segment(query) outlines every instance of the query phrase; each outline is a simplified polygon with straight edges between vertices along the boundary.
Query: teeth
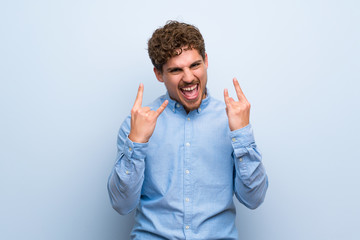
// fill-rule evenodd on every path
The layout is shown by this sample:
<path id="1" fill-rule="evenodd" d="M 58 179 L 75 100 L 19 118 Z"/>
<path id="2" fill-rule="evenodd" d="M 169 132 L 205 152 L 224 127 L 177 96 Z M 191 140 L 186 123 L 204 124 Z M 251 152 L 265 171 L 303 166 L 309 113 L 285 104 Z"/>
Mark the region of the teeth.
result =
<path id="1" fill-rule="evenodd" d="M 197 85 L 193 85 L 195 86 L 184 88 L 182 88 L 182 90 L 187 91 L 191 91 L 195 89 L 196 89 Z"/>

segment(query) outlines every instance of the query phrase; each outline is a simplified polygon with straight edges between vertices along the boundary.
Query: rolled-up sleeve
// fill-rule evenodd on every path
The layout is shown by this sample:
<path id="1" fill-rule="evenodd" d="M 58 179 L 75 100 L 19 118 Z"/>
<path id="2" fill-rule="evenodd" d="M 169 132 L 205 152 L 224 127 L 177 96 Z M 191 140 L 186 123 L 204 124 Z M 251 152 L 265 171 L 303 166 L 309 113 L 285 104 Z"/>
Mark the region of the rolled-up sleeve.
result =
<path id="1" fill-rule="evenodd" d="M 268 186 L 268 179 L 262 161 L 262 156 L 255 143 L 252 126 L 249 123 L 246 127 L 230 132 L 230 136 L 232 144 L 234 150 L 233 155 L 235 169 L 234 172 L 234 191 L 238 200 L 250 209 L 256 209 L 264 200 Z"/>
<path id="2" fill-rule="evenodd" d="M 119 131 L 117 142 L 117 148 L 118 152 L 116 161 L 108 180 L 108 190 L 111 203 L 114 209 L 122 215 L 127 214 L 136 208 L 140 198 L 141 190 L 144 178 L 145 160 L 148 143 L 136 143 L 131 141 L 128 137 L 130 130 L 130 117 L 128 117 L 122 125 Z"/>

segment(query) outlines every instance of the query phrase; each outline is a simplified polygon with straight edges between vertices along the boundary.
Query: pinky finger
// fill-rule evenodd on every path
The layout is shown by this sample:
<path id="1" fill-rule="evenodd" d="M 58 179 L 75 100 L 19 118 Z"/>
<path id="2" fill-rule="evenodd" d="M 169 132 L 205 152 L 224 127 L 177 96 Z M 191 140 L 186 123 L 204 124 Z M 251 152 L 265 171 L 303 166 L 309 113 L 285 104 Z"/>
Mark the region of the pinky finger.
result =
<path id="1" fill-rule="evenodd" d="M 228 105 L 229 101 L 229 96 L 228 91 L 225 87 L 224 92 L 224 100 L 226 105 Z"/>
<path id="2" fill-rule="evenodd" d="M 168 100 L 165 100 L 162 104 L 156 111 L 156 117 L 158 117 L 164 110 L 168 104 Z"/>

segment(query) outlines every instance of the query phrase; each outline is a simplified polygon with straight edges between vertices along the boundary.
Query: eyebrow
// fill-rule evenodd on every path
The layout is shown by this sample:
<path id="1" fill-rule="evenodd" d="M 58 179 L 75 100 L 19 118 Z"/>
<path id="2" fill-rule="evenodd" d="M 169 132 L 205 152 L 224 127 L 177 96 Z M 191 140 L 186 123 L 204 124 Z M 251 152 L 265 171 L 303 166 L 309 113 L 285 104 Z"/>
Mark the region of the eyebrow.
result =
<path id="1" fill-rule="evenodd" d="M 179 67 L 170 67 L 165 70 L 168 72 L 170 72 L 175 70 L 179 70 L 180 68 L 180 70 L 183 68 Z M 198 61 L 194 61 L 194 62 L 190 64 L 190 67 L 195 64 L 199 64 L 203 61 L 201 60 L 196 60 Z"/>

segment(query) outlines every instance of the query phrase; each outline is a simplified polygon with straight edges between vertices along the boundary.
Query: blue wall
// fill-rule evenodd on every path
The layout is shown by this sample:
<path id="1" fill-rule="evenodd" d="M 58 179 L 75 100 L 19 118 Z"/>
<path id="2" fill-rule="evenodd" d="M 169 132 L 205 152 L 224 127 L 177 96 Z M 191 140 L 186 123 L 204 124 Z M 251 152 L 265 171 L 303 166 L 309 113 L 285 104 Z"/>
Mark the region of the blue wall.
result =
<path id="1" fill-rule="evenodd" d="M 251 120 L 255 130 L 255 136 L 264 156 L 264 164 L 268 172 L 270 183 L 266 200 L 255 212 L 237 204 L 238 215 L 237 224 L 241 239 L 314 240 L 360 239 L 359 227 L 360 203 L 359 159 L 360 123 L 359 101 L 360 59 L 359 1 L 312 0 L 238 1 L 167 1 L 116 1 L 112 0 L 94 1 L 13 1 L 0 1 L 0 203 L 0 239 L 13 240 L 84 239 L 89 240 L 110 239 L 127 239 L 132 223 L 132 216 L 120 216 L 110 207 L 106 187 L 107 178 L 115 161 L 117 129 L 130 110 L 140 81 L 145 84 L 144 103 L 148 102 L 164 92 L 165 88 L 155 79 L 146 50 L 146 44 L 153 31 L 170 19 L 189 22 L 198 26 L 204 35 L 209 59 L 209 76 L 208 87 L 212 95 L 221 99 L 223 88 L 230 88 L 230 95 L 235 96 L 231 80 L 236 76 L 252 106 Z"/>

